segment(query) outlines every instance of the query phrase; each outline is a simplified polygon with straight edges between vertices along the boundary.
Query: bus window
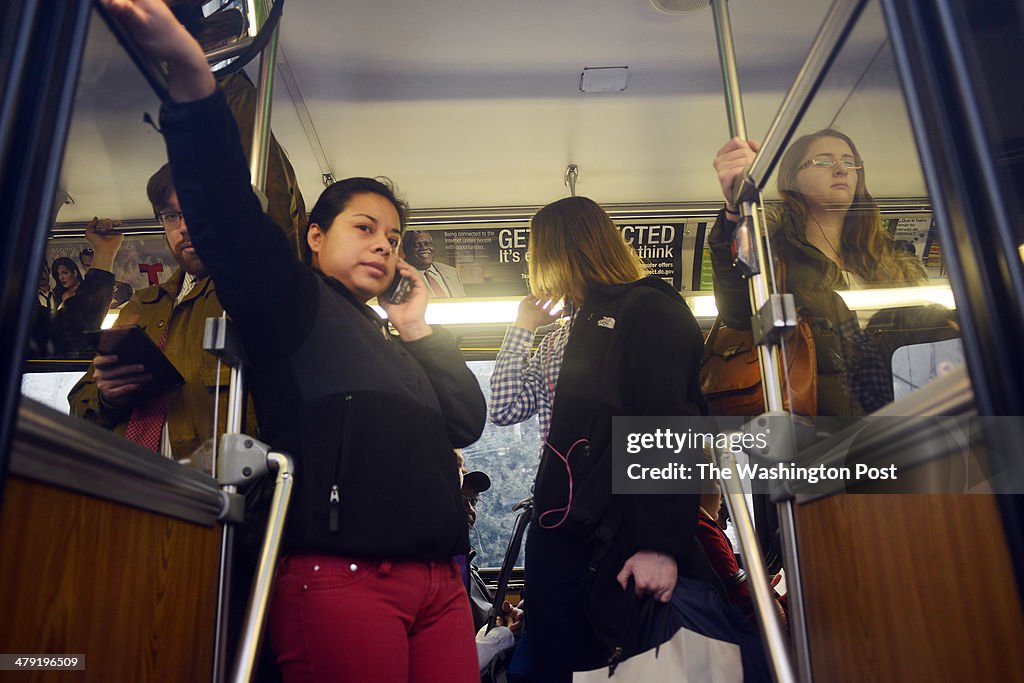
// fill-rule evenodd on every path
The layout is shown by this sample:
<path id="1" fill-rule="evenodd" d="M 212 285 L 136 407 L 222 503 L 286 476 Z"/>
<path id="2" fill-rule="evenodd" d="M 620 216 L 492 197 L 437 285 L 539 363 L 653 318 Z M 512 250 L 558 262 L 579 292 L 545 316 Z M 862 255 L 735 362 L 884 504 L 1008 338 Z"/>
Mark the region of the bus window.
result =
<path id="1" fill-rule="evenodd" d="M 488 422 L 482 436 L 477 442 L 463 450 L 468 471 L 484 471 L 491 480 L 491 488 L 482 494 L 477 509 L 477 521 L 470 535 L 470 542 L 477 553 L 474 563 L 481 567 L 500 567 L 506 550 L 516 513 L 511 510 L 513 505 L 530 496 L 541 447 L 538 418 L 534 417 L 522 423 L 509 426 L 498 426 Z M 490 401 L 490 377 L 494 367 L 494 361 L 469 361 L 468 365 L 480 383 L 486 400 Z"/>
<path id="2" fill-rule="evenodd" d="M 37 300 L 29 343 L 24 394 L 122 435 L 142 446 L 181 463 L 210 465 L 205 455 L 214 449 L 214 438 L 227 429 L 229 366 L 203 349 L 205 319 L 223 314 L 212 282 L 188 240 L 187 221 L 178 205 L 162 136 L 143 120 L 157 117 L 161 103 L 105 23 L 97 18 L 90 26 L 61 175 L 70 185 L 60 195 L 39 278 Z M 134 387 L 100 385 L 90 363 L 97 352 L 85 333 L 110 326 L 137 326 L 168 358 L 185 380 L 174 386 L 159 386 L 143 377 Z M 267 212 L 293 243 L 305 222 L 305 209 L 289 163 L 272 132 L 268 149 Z M 219 80 L 245 143 L 251 144 L 257 87 L 241 72 Z M 254 406 L 249 401 L 240 430 L 257 435 Z M 64 378 L 41 378 L 39 374 L 76 371 L 82 379 L 68 386 Z M 126 359 L 110 360 L 112 350 L 104 361 L 108 377 L 125 369 Z"/>
<path id="3" fill-rule="evenodd" d="M 879 5 L 873 4 L 866 9 L 795 132 L 767 184 L 766 216 L 776 263 L 785 265 L 775 273 L 784 288 L 794 294 L 799 315 L 810 321 L 817 354 L 818 408 L 819 415 L 861 415 L 879 410 L 909 389 L 904 372 L 907 354 L 894 358 L 897 348 L 950 341 L 960 334 L 939 238 L 893 56 Z M 946 370 L 963 363 L 963 354 L 947 354 L 941 368 Z"/>

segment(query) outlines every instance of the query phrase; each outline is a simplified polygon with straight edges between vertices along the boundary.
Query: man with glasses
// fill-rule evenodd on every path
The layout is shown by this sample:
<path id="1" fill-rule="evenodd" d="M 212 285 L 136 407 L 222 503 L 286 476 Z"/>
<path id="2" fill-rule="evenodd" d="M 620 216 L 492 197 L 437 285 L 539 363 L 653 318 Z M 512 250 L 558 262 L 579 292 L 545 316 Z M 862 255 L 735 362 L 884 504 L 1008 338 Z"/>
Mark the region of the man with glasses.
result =
<path id="1" fill-rule="evenodd" d="M 218 376 L 216 358 L 202 349 L 207 317 L 219 317 L 223 311 L 216 290 L 190 240 L 186 216 L 181 212 L 169 165 L 165 164 L 148 182 L 147 194 L 156 215 L 164 227 L 165 238 L 177 268 L 165 282 L 137 291 L 120 312 L 114 327 L 138 325 L 159 346 L 185 379 L 184 385 L 159 390 L 151 386 L 152 379 L 143 366 L 123 363 L 114 355 L 98 355 L 91 369 L 70 392 L 69 401 L 72 413 L 112 430 L 149 449 L 178 460 L 189 458 L 198 447 L 215 435 L 214 406 Z M 216 427 L 220 431 L 225 430 L 226 393 L 221 396 Z M 222 393 L 228 383 L 229 369 L 222 365 L 219 380 Z"/>

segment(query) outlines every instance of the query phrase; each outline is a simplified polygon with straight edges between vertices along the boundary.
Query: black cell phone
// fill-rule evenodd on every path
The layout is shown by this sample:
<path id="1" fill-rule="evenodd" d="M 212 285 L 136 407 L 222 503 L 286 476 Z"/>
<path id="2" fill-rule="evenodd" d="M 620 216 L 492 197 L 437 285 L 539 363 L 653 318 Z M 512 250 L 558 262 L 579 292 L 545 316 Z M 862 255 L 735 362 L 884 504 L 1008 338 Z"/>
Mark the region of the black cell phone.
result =
<path id="1" fill-rule="evenodd" d="M 146 370 L 153 378 L 151 386 L 157 388 L 177 386 L 184 383 L 184 378 L 162 351 L 145 333 L 141 327 L 135 325 L 108 329 L 87 331 L 82 334 L 101 355 L 117 355 L 120 364 L 139 364 L 144 366 Z"/>
<path id="2" fill-rule="evenodd" d="M 409 278 L 401 276 L 396 270 L 395 276 L 385 292 L 377 297 L 384 302 L 395 304 L 400 304 L 404 302 L 412 291 L 414 287 L 414 282 Z"/>

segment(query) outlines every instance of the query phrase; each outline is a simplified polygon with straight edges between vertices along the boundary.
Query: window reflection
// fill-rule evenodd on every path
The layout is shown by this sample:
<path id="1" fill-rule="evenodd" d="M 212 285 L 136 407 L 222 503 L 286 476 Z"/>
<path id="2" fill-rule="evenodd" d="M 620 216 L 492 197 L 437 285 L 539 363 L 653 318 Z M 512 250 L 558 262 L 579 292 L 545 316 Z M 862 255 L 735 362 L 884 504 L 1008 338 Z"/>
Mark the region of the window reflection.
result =
<path id="1" fill-rule="evenodd" d="M 482 436 L 477 442 L 463 450 L 467 471 L 484 471 L 491 480 L 491 487 L 480 496 L 476 522 L 469 540 L 477 553 L 476 564 L 481 567 L 500 567 L 512 530 L 515 514 L 511 510 L 513 505 L 530 496 L 540 451 L 539 419 L 535 416 L 526 421 L 515 425 L 501 427 L 488 422 Z M 468 362 L 482 389 L 485 399 L 490 403 L 490 377 L 494 367 L 494 360 Z"/>

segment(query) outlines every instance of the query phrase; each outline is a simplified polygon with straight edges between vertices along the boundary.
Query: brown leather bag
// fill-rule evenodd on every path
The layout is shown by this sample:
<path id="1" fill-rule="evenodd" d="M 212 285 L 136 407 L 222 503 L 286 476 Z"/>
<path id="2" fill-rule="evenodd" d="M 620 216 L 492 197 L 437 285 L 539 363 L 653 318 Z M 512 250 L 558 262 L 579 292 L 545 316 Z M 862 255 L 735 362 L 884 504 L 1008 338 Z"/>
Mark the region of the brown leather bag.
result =
<path id="1" fill-rule="evenodd" d="M 752 331 L 735 329 L 722 325 L 719 317 L 715 322 L 705 344 L 700 367 L 701 389 L 712 415 L 753 416 L 764 412 L 763 390 L 757 349 L 754 345 Z M 814 341 L 809 321 L 801 318 L 796 329 L 790 332 L 785 339 L 785 361 L 788 371 L 788 391 L 786 383 L 786 371 L 782 371 L 785 409 L 798 415 L 813 416 L 817 414 L 817 365 Z"/>

